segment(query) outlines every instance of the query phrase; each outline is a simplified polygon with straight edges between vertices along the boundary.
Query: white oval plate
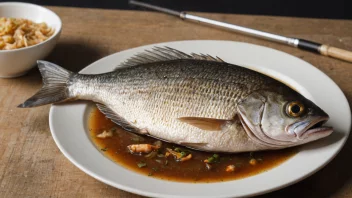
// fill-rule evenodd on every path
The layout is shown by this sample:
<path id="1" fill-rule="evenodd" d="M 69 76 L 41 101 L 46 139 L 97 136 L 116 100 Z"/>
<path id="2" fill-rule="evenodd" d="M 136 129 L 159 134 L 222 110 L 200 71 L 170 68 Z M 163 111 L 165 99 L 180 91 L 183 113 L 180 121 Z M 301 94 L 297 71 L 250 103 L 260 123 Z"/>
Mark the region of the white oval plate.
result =
<path id="1" fill-rule="evenodd" d="M 302 146 L 299 153 L 284 163 L 266 172 L 250 177 L 233 181 L 214 183 L 202 183 L 196 184 L 165 181 L 142 175 L 131 171 L 110 160 L 97 150 L 89 138 L 87 130 L 87 119 L 89 103 L 70 103 L 59 105 L 53 105 L 50 110 L 50 128 L 54 139 L 63 154 L 76 166 L 91 176 L 107 184 L 123 190 L 142 195 L 156 197 L 226 197 L 258 195 L 282 188 L 305 178 L 317 171 L 328 163 L 340 150 L 348 137 L 351 125 L 351 115 L 348 103 L 343 93 L 333 81 L 323 73 L 308 63 L 291 55 L 272 49 L 260 46 L 244 43 L 224 41 L 181 41 L 167 43 L 155 44 L 136 48 L 116 53 L 95 62 L 80 72 L 86 74 L 93 74 L 109 72 L 121 63 L 138 52 L 157 46 L 169 46 L 187 53 L 203 53 L 217 56 L 230 63 L 245 66 L 249 66 L 253 69 L 259 70 L 288 83 L 304 95 L 312 100 L 329 114 L 331 118 L 327 124 L 334 127 L 335 132 L 327 138 Z"/>

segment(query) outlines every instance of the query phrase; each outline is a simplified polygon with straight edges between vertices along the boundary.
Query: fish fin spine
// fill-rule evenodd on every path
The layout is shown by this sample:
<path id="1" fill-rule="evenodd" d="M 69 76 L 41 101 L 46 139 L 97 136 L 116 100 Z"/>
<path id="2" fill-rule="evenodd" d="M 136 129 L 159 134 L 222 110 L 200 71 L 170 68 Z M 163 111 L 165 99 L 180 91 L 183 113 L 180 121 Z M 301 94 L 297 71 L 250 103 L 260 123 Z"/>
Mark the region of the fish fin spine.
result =
<path id="1" fill-rule="evenodd" d="M 41 89 L 34 95 L 18 106 L 18 107 L 22 108 L 26 108 L 40 106 L 53 103 L 60 102 L 71 99 L 68 93 L 68 84 L 74 73 L 67 70 L 53 63 L 45 61 L 37 61 L 38 67 L 43 79 L 43 85 Z"/>
<path id="2" fill-rule="evenodd" d="M 96 105 L 99 110 L 109 119 L 113 122 L 125 129 L 125 130 L 137 133 L 147 134 L 149 132 L 145 129 L 141 130 L 134 126 L 126 120 L 116 113 L 110 108 L 103 104 L 99 103 L 96 104 Z"/>
<path id="3" fill-rule="evenodd" d="M 195 53 L 187 54 L 178 50 L 165 46 L 164 47 L 160 47 L 156 46 L 150 50 L 146 50 L 143 52 L 139 53 L 134 56 L 130 58 L 115 69 L 118 69 L 122 67 L 127 67 L 156 62 L 175 60 L 203 60 L 219 62 L 226 62 L 224 61 L 218 57 L 213 57 L 207 54 L 197 54 Z"/>

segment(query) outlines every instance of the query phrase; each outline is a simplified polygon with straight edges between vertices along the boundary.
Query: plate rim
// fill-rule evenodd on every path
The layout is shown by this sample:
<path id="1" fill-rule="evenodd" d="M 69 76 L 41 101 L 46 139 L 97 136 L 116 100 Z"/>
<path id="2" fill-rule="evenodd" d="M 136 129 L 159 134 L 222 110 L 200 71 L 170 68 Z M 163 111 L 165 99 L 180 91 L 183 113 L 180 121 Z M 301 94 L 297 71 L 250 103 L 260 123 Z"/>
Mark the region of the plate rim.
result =
<path id="1" fill-rule="evenodd" d="M 72 163 L 81 170 L 92 177 L 104 183 L 117 188 L 133 193 L 146 196 L 159 197 L 169 196 L 176 197 L 199 197 L 197 196 L 183 196 L 166 194 L 162 194 L 153 192 L 149 192 L 135 188 L 131 187 L 118 183 L 110 181 L 98 175 L 85 167 L 78 162 L 63 148 L 55 133 L 53 128 L 53 124 L 54 120 L 52 119 L 55 112 L 56 105 L 52 105 L 50 109 L 49 116 L 49 124 L 51 133 L 56 144 L 65 157 Z M 335 86 L 341 93 L 349 109 L 350 107 L 346 97 L 342 91 L 336 83 L 328 76 L 323 72 L 309 63 L 292 55 L 285 52 L 264 46 L 249 43 L 232 41 L 214 40 L 185 40 L 181 41 L 177 41 L 158 43 L 140 46 L 125 50 L 114 53 L 104 57 L 98 60 L 93 62 L 81 70 L 79 73 L 83 72 L 88 69 L 92 67 L 96 64 L 100 62 L 104 59 L 108 59 L 113 56 L 120 53 L 127 53 L 130 51 L 135 51 L 142 48 L 150 48 L 154 46 L 165 45 L 176 43 L 191 42 L 221 42 L 247 45 L 261 48 L 265 50 L 269 50 L 281 53 L 285 55 L 303 62 L 307 64 L 313 69 L 317 72 L 329 79 L 331 84 Z M 327 165 L 330 161 L 334 159 L 337 154 L 341 151 L 347 140 L 350 133 L 351 127 L 351 120 L 349 123 L 349 129 L 346 135 L 343 139 L 341 144 L 334 154 L 329 157 L 325 162 L 318 167 L 306 174 L 294 180 L 264 190 L 246 194 L 242 196 L 252 196 L 259 195 L 274 191 L 288 186 L 298 182 L 312 175 Z M 349 116 L 351 119 L 351 112 L 349 112 Z M 205 197 L 215 197 L 213 196 L 202 196 Z M 227 193 L 224 197 L 229 196 Z M 221 196 L 215 196 L 220 198 Z M 135 54 L 136 52 L 132 53 Z"/>

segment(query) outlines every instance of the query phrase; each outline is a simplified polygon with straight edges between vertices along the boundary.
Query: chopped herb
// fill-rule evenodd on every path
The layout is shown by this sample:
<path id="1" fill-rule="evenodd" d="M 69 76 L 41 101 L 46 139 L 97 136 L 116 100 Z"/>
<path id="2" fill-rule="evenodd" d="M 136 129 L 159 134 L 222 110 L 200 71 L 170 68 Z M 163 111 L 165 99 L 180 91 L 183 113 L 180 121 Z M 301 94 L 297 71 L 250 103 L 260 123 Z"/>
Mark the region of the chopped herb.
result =
<path id="1" fill-rule="evenodd" d="M 156 171 L 157 173 L 158 169 L 157 167 L 153 167 L 152 169 L 155 173 Z"/>
<path id="2" fill-rule="evenodd" d="M 186 152 L 182 151 L 181 154 L 181 158 L 186 156 L 188 154 Z"/>
<path id="3" fill-rule="evenodd" d="M 160 158 L 166 157 L 162 154 L 158 154 L 157 156 Z"/>
<path id="4" fill-rule="evenodd" d="M 148 176 L 152 176 L 153 174 L 154 173 L 150 172 L 149 171 Z"/>
<path id="5" fill-rule="evenodd" d="M 250 158 L 254 158 L 254 152 L 250 152 L 250 154 L 249 152 Z"/>
<path id="6" fill-rule="evenodd" d="M 212 154 L 214 155 L 210 157 L 206 160 L 204 161 L 207 163 L 212 163 L 219 162 L 219 155 L 217 154 Z"/>
<path id="7" fill-rule="evenodd" d="M 215 158 L 213 157 L 209 157 L 206 161 L 207 163 L 211 163 L 215 162 Z"/>
<path id="8" fill-rule="evenodd" d="M 181 149 L 177 147 L 177 148 L 174 149 L 174 151 L 179 152 L 181 152 Z"/>
<path id="9" fill-rule="evenodd" d="M 144 156 L 149 159 L 150 159 L 154 158 L 157 154 L 157 152 L 155 151 L 153 151 L 148 154 Z"/>
<path id="10" fill-rule="evenodd" d="M 144 162 L 140 162 L 136 164 L 138 165 L 137 166 L 140 168 L 146 167 L 148 165 Z"/>
<path id="11" fill-rule="evenodd" d="M 157 159 L 158 160 L 154 160 L 157 161 L 155 162 L 162 163 L 162 161 Z"/>
<path id="12" fill-rule="evenodd" d="M 106 147 L 104 148 L 103 148 L 100 150 L 104 152 L 108 150 L 108 148 Z"/>

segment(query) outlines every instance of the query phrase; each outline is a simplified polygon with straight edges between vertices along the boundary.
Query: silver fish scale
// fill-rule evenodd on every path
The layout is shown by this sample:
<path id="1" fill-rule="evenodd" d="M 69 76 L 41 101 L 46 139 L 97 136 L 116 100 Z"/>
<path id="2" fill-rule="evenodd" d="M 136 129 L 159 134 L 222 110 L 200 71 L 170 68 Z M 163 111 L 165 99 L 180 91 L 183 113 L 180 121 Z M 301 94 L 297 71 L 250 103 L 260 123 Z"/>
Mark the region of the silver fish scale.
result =
<path id="1" fill-rule="evenodd" d="M 79 98 L 93 100 L 105 104 L 134 126 L 140 129 L 146 129 L 148 133 L 154 136 L 177 143 L 183 142 L 192 143 L 208 143 L 208 147 L 218 147 L 214 141 L 214 134 L 202 130 L 177 120 L 177 118 L 184 117 L 200 117 L 232 120 L 235 115 L 238 101 L 255 90 L 262 89 L 271 89 L 282 84 L 268 77 L 251 70 L 221 62 L 198 60 L 175 60 L 169 61 L 150 63 L 127 68 L 122 68 L 110 73 L 91 76 L 79 76 L 70 88 L 71 95 L 79 95 Z"/>
<path id="2" fill-rule="evenodd" d="M 177 111 L 184 111 L 185 116 L 191 116 L 217 118 L 223 118 L 224 115 L 229 120 L 236 112 L 235 108 L 239 99 L 246 95 L 254 90 L 266 88 L 269 82 L 272 86 L 273 80 L 261 74 L 239 67 L 235 67 L 225 63 L 206 61 L 190 60 L 184 61 L 173 61 L 161 63 L 155 63 L 128 69 L 118 70 L 116 77 L 120 87 L 116 90 L 119 96 L 125 95 L 129 98 L 124 102 L 126 103 L 130 100 L 143 101 L 150 112 L 156 111 L 156 105 L 158 105 L 158 110 L 173 108 Z"/>

